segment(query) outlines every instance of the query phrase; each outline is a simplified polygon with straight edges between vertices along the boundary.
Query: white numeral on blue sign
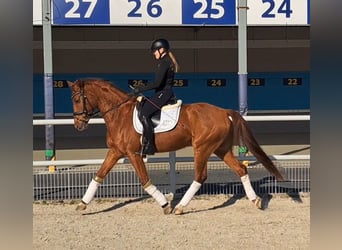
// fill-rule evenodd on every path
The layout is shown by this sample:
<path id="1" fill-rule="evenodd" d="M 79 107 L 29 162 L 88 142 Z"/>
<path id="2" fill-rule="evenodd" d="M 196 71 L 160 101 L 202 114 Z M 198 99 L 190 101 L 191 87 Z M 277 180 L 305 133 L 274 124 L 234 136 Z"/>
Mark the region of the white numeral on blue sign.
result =
<path id="1" fill-rule="evenodd" d="M 236 1 L 234 0 L 182 0 L 182 24 L 197 24 L 201 25 L 205 24 L 212 25 L 225 25 L 236 24 Z"/>
<path id="2" fill-rule="evenodd" d="M 80 13 L 76 13 L 79 7 L 79 1 L 77 0 L 68 0 L 64 1 L 67 3 L 71 2 L 73 4 L 69 11 L 68 10 L 65 14 L 65 18 L 80 18 Z"/>
<path id="3" fill-rule="evenodd" d="M 87 0 L 53 0 L 53 24 L 109 24 L 109 1 Z"/>
<path id="4" fill-rule="evenodd" d="M 224 13 L 224 9 L 223 6 L 224 0 L 212 0 L 211 5 L 211 10 L 209 16 L 206 12 L 208 7 L 208 2 L 205 0 L 194 0 L 195 5 L 196 4 L 199 3 L 201 4 L 199 10 L 194 13 L 193 17 L 196 18 L 209 18 L 207 17 L 214 18 L 219 18 L 223 17 Z"/>
<path id="5" fill-rule="evenodd" d="M 72 8 L 71 6 L 70 10 L 65 13 L 65 18 L 80 18 L 81 16 L 81 15 L 78 11 L 80 6 L 80 2 L 77 0 L 65 0 L 66 3 L 72 3 Z M 85 2 L 90 3 L 84 15 L 84 18 L 90 18 L 93 12 L 97 2 L 97 0 L 82 0 L 82 2 Z"/>

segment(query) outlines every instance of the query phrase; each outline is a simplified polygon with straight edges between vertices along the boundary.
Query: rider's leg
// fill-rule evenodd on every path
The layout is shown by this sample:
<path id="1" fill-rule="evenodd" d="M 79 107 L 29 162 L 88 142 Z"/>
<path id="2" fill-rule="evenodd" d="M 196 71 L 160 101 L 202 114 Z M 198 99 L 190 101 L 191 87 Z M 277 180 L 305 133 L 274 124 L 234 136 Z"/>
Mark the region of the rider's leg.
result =
<path id="1" fill-rule="evenodd" d="M 143 143 L 142 154 L 145 155 L 153 155 L 155 152 L 154 138 L 154 134 L 153 127 L 151 119 L 143 115 L 141 119 L 141 121 L 143 128 Z M 146 144 L 145 142 L 146 139 Z"/>
<path id="2" fill-rule="evenodd" d="M 146 139 L 147 143 L 142 143 L 143 145 L 141 154 L 145 155 L 152 155 L 154 154 L 156 150 L 155 145 L 154 130 L 153 125 L 151 119 L 152 115 L 157 111 L 160 110 L 163 105 L 167 103 L 169 99 L 173 96 L 173 92 L 170 90 L 164 90 L 156 93 L 150 98 L 144 101 L 140 114 L 140 118 L 143 128 L 143 142 L 144 142 Z"/>

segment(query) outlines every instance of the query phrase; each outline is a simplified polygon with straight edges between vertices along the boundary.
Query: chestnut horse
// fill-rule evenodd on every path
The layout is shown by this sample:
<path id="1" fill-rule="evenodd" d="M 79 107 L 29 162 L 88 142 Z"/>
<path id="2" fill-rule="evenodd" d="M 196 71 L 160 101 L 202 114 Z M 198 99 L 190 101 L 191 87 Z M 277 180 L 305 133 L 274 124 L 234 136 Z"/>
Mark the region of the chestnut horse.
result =
<path id="1" fill-rule="evenodd" d="M 90 183 L 86 192 L 76 209 L 83 211 L 94 197 L 98 187 L 103 181 L 106 176 L 120 158 L 128 157 L 145 191 L 155 199 L 163 209 L 165 215 L 173 212 L 177 215 L 182 214 L 184 209 L 207 178 L 207 161 L 213 152 L 220 158 L 240 177 L 247 196 L 257 207 L 261 209 L 261 200 L 255 193 L 250 181 L 247 169 L 233 154 L 232 149 L 237 139 L 241 139 L 250 151 L 278 181 L 284 180 L 281 174 L 256 141 L 247 123 L 239 113 L 233 110 L 220 108 L 206 103 L 199 103 L 183 105 L 180 112 L 178 123 L 174 129 L 168 132 L 156 133 L 155 138 L 156 152 L 165 152 L 174 151 L 192 145 L 194 152 L 194 180 L 178 204 L 172 209 L 171 204 L 151 181 L 142 156 L 136 153 L 141 150 L 140 135 L 134 129 L 132 117 L 134 108 L 137 101 L 135 97 L 122 91 L 106 80 L 96 79 L 84 79 L 68 83 L 72 93 L 74 125 L 77 130 L 81 131 L 87 128 L 89 119 L 99 112 L 102 116 L 105 122 L 107 130 L 107 141 L 108 151 L 103 163 Z"/>

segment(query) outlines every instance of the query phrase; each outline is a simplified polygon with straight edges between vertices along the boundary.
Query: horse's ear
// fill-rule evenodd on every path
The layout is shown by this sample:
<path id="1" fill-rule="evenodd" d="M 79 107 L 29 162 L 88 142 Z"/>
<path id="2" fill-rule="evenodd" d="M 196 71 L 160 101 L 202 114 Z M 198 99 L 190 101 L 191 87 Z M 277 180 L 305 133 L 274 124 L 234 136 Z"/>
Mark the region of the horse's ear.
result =
<path id="1" fill-rule="evenodd" d="M 75 83 L 70 81 L 67 81 L 68 86 L 71 88 Z"/>

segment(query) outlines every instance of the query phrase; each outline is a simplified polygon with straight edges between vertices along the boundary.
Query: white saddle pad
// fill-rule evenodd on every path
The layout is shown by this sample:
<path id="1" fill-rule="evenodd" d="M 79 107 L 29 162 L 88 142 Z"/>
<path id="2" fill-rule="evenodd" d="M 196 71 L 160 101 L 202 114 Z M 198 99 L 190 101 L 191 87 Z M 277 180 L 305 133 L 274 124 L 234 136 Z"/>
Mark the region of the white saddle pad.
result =
<path id="1" fill-rule="evenodd" d="M 159 133 L 169 131 L 173 129 L 176 125 L 178 121 L 182 100 L 177 100 L 177 103 L 175 104 L 163 106 L 161 109 L 161 113 L 160 120 L 159 124 L 154 128 L 154 133 Z M 135 106 L 133 114 L 133 124 L 135 129 L 137 133 L 142 134 L 143 128 L 143 127 L 138 117 L 138 112 Z"/>

